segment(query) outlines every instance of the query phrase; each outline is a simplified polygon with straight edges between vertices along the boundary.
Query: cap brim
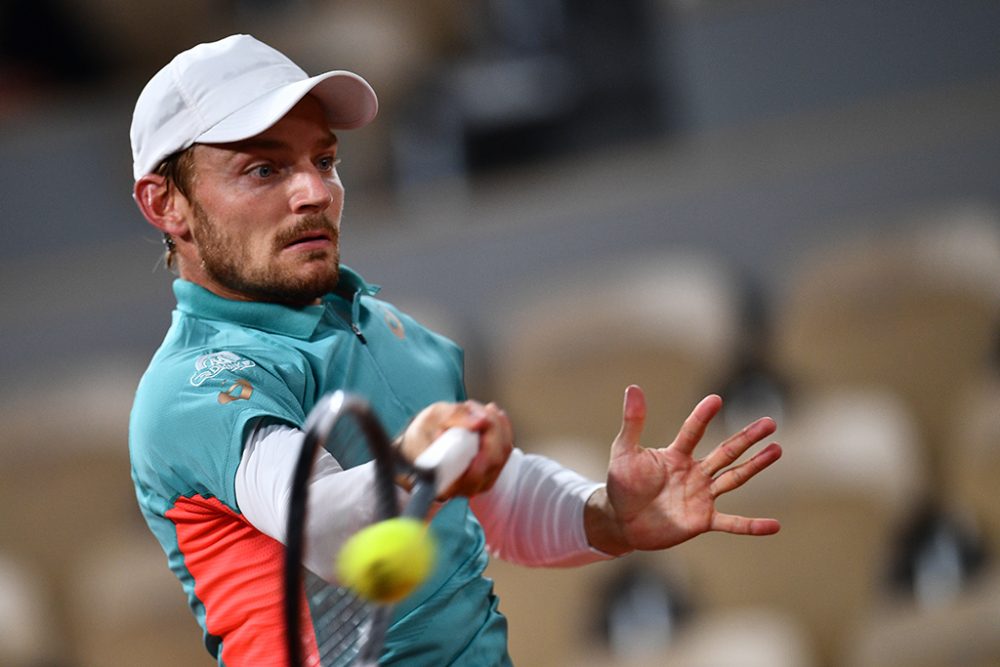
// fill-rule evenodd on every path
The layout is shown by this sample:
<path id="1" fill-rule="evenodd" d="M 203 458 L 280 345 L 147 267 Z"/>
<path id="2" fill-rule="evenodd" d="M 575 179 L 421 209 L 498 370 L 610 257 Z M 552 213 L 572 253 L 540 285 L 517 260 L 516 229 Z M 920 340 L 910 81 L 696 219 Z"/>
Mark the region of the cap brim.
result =
<path id="1" fill-rule="evenodd" d="M 270 91 L 231 114 L 199 136 L 194 143 L 225 143 L 243 140 L 257 135 L 271 127 L 287 114 L 300 100 L 310 93 L 321 102 L 331 129 L 355 129 L 365 126 L 373 120 L 378 110 L 377 98 L 371 86 L 361 77 L 351 72 L 337 70 L 286 85 Z"/>

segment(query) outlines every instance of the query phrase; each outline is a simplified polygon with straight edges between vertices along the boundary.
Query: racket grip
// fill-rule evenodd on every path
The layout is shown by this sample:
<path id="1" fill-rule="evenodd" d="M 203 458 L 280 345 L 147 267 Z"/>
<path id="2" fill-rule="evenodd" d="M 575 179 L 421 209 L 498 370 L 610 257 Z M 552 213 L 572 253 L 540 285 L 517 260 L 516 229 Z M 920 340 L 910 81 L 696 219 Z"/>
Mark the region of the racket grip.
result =
<path id="1" fill-rule="evenodd" d="M 479 445 L 479 434 L 460 427 L 454 427 L 444 433 L 416 458 L 413 465 L 420 471 L 433 474 L 435 481 L 435 491 L 438 495 L 448 489 L 466 470 L 478 451 Z"/>

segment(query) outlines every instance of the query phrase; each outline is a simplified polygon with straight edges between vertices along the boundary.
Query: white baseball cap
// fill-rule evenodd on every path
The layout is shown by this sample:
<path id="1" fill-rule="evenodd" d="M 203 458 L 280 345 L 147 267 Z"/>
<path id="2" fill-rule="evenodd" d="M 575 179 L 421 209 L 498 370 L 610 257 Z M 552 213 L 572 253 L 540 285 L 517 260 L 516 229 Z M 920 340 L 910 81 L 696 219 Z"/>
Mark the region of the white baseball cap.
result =
<path id="1" fill-rule="evenodd" d="M 227 143 L 252 137 L 271 127 L 306 95 L 311 94 L 322 103 L 331 129 L 356 129 L 368 124 L 377 114 L 377 97 L 368 82 L 353 72 L 338 70 L 311 77 L 282 53 L 248 35 L 232 35 L 216 42 L 201 44 L 179 54 L 148 82 L 137 100 L 130 132 L 135 180 L 153 171 L 165 158 L 196 143 Z"/>

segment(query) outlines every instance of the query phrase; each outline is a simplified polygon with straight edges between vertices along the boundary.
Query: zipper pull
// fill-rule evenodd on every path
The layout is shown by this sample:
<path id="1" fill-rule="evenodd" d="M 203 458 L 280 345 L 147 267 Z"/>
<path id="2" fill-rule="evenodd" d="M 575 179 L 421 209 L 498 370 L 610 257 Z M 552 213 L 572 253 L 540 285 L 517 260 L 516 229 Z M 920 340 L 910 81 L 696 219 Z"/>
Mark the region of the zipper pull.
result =
<path id="1" fill-rule="evenodd" d="M 367 342 L 362 332 L 359 324 L 361 317 L 361 302 L 362 290 L 359 289 L 355 291 L 352 299 L 351 316 L 351 322 L 350 327 L 362 344 L 366 344 Z"/>
<path id="2" fill-rule="evenodd" d="M 367 344 L 366 338 L 364 336 L 358 324 L 353 321 L 350 326 L 351 329 L 360 341 L 363 344 Z"/>

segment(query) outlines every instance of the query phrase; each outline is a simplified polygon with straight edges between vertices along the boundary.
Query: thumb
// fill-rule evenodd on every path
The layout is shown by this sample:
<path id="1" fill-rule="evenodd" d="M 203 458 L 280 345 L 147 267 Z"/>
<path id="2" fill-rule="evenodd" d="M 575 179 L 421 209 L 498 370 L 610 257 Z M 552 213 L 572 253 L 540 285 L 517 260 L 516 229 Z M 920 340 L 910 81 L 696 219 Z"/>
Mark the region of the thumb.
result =
<path id="1" fill-rule="evenodd" d="M 612 445 L 611 457 L 615 458 L 640 448 L 640 442 L 646 416 L 646 403 L 643 390 L 638 385 L 630 385 L 626 390 L 624 399 L 622 423 L 621 428 Z"/>

